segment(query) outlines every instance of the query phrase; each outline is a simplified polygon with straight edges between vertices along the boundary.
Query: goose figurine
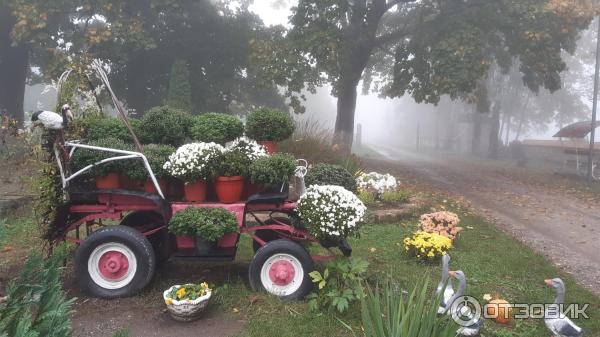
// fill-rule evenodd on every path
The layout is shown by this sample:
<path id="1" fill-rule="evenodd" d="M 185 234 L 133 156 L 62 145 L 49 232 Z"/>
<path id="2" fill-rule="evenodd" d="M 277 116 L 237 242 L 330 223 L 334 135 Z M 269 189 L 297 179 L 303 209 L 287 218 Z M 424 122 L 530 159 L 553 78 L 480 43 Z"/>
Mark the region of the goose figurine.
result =
<path id="1" fill-rule="evenodd" d="M 34 125 L 35 126 L 41 124 L 44 128 L 52 130 L 62 130 L 67 126 L 69 121 L 73 120 L 73 115 L 70 108 L 68 104 L 64 104 L 61 109 L 61 114 L 56 113 L 51 111 L 38 111 L 32 114 L 32 118 L 31 119 Z"/>
<path id="2" fill-rule="evenodd" d="M 454 302 L 466 294 L 467 284 L 465 274 L 461 271 L 450 271 L 449 276 L 456 279 L 458 282 L 457 290 L 448 302 L 444 313 L 446 313 L 454 317 L 459 317 L 470 325 L 464 326 L 461 325 L 457 332 L 457 336 L 470 337 L 480 336 L 480 331 L 483 324 L 483 317 L 474 317 L 475 314 L 465 306 L 453 306 Z M 455 309 L 461 312 L 454 312 Z"/>
<path id="3" fill-rule="evenodd" d="M 560 312 L 560 305 L 564 302 L 565 292 L 565 286 L 563 281 L 559 278 L 545 280 L 546 285 L 550 286 L 556 289 L 556 297 L 554 303 L 547 307 L 545 313 L 545 318 L 544 320 L 547 327 L 552 333 L 554 337 L 576 337 L 583 336 L 583 329 L 578 326 Z"/>
<path id="4" fill-rule="evenodd" d="M 440 282 L 438 284 L 436 291 L 436 297 L 443 293 L 440 305 L 438 308 L 438 314 L 442 314 L 446 311 L 446 307 L 450 304 L 449 301 L 453 296 L 455 292 L 453 288 L 452 284 L 449 280 L 449 267 L 450 257 L 448 253 L 442 257 L 442 273 Z"/>

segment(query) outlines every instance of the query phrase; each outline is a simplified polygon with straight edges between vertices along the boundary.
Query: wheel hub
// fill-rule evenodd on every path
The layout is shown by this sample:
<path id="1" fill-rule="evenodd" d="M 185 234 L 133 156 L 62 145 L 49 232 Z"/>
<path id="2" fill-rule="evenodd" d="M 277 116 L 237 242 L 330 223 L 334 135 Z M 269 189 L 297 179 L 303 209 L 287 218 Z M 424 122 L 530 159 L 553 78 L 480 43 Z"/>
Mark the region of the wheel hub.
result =
<path id="1" fill-rule="evenodd" d="M 101 256 L 99 260 L 98 265 L 101 275 L 107 279 L 113 280 L 117 280 L 123 277 L 127 272 L 129 268 L 129 262 L 127 258 L 123 253 L 116 251 L 110 251 L 105 253 Z"/>
<path id="2" fill-rule="evenodd" d="M 295 274 L 295 269 L 293 265 L 289 262 L 284 260 L 281 260 L 274 263 L 269 270 L 269 277 L 272 282 L 277 285 L 282 286 L 289 284 L 293 281 Z"/>

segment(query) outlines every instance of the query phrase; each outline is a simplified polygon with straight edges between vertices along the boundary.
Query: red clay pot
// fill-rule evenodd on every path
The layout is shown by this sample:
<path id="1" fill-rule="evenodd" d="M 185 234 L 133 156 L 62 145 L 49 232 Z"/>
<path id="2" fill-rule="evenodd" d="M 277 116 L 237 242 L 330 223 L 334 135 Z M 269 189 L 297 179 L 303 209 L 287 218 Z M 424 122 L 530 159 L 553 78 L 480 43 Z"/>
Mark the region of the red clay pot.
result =
<path id="1" fill-rule="evenodd" d="M 206 199 L 206 194 L 207 186 L 205 180 L 200 180 L 190 183 L 186 183 L 184 186 L 184 191 L 185 197 L 188 202 L 204 202 Z"/>
<path id="2" fill-rule="evenodd" d="M 216 193 L 218 198 L 221 203 L 233 203 L 241 200 L 242 193 L 244 184 L 244 180 L 242 176 L 237 176 L 229 177 L 221 176 L 217 178 L 215 186 Z"/>
<path id="3" fill-rule="evenodd" d="M 277 152 L 277 144 L 273 141 L 257 141 L 257 143 L 264 146 L 269 154 L 272 154 Z"/>
<path id="4" fill-rule="evenodd" d="M 176 236 L 176 244 L 178 249 L 192 249 L 196 247 L 196 237 L 192 236 L 178 236 L 180 235 Z"/>
<path id="5" fill-rule="evenodd" d="M 120 181 L 119 185 L 121 189 L 131 190 L 134 191 L 143 191 L 143 182 L 139 180 L 134 179 L 126 175 L 120 175 Z"/>
<path id="6" fill-rule="evenodd" d="M 119 174 L 115 173 L 109 173 L 105 176 L 101 177 L 96 177 L 95 179 L 96 187 L 99 189 L 118 189 L 120 186 L 120 178 Z"/>
<path id="7" fill-rule="evenodd" d="M 247 180 L 244 184 L 242 196 L 243 199 L 246 199 L 252 195 L 260 192 L 263 188 L 263 186 L 258 184 L 253 184 L 248 181 Z"/>
<path id="8" fill-rule="evenodd" d="M 158 193 L 151 179 L 148 179 L 144 184 L 144 191 L 148 193 L 158 194 Z M 159 186 L 164 196 L 167 194 L 168 187 L 168 181 L 163 178 L 159 178 L 158 181 Z"/>

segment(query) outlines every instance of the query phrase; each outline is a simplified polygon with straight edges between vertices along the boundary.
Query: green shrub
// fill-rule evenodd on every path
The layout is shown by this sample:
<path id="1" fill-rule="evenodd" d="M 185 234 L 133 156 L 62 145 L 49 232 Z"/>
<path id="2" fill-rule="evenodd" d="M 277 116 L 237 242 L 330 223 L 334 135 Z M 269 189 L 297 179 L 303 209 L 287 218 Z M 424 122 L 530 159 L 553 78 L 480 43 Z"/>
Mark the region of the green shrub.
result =
<path id="1" fill-rule="evenodd" d="M 356 182 L 352 175 L 343 166 L 323 163 L 319 163 L 311 167 L 310 167 L 305 178 L 307 187 L 314 185 L 334 185 L 341 186 L 352 192 L 356 192 Z"/>
<path id="2" fill-rule="evenodd" d="M 71 160 L 71 168 L 73 173 L 87 166 L 98 162 L 104 159 L 116 156 L 119 154 L 109 152 L 79 148 L 75 151 Z M 104 176 L 109 173 L 123 173 L 136 162 L 133 160 L 121 160 L 117 161 L 113 161 L 102 164 L 89 171 L 92 176 Z M 113 138 L 106 138 L 90 142 L 88 145 L 124 150 L 133 151 L 133 145 L 125 143 L 121 140 Z"/>
<path id="3" fill-rule="evenodd" d="M 106 138 L 114 138 L 126 142 L 134 142 L 129 131 L 123 121 L 118 118 L 107 117 L 105 118 L 96 118 L 90 121 L 87 130 L 85 138 L 90 141 L 95 141 Z M 130 119 L 129 121 L 130 125 L 139 138 L 139 133 L 140 121 L 136 119 Z"/>
<path id="4" fill-rule="evenodd" d="M 366 191 L 359 191 L 357 195 L 360 200 L 367 206 L 368 206 L 372 205 L 376 203 L 376 198 L 374 194 L 370 192 Z"/>
<path id="5" fill-rule="evenodd" d="M 348 310 L 350 304 L 354 301 L 363 299 L 364 293 L 362 284 L 369 265 L 367 261 L 359 258 L 343 257 L 339 257 L 329 263 L 322 274 L 318 271 L 314 271 L 309 274 L 313 281 L 317 286 L 317 290 L 307 296 L 309 308 L 314 311 L 325 308 L 334 309 L 340 312 Z"/>
<path id="6" fill-rule="evenodd" d="M 293 155 L 278 153 L 271 156 L 259 158 L 252 163 L 250 167 L 250 174 L 251 182 L 255 184 L 260 184 L 268 186 L 274 186 L 289 182 L 290 177 L 294 173 L 296 166 L 296 161 Z"/>
<path id="7" fill-rule="evenodd" d="M 163 168 L 164 163 L 168 160 L 170 155 L 177 150 L 171 145 L 149 144 L 144 146 L 144 153 L 151 167 L 153 172 L 157 179 L 165 178 L 171 175 Z M 127 161 L 127 166 L 124 173 L 128 176 L 133 179 L 142 181 L 148 179 L 148 173 L 141 159 L 136 159 Z"/>
<path id="8" fill-rule="evenodd" d="M 25 263 L 19 277 L 7 286 L 7 302 L 0 306 L 0 336 L 71 336 L 71 322 L 70 317 L 74 299 L 67 299 L 61 285 L 60 276 L 60 266 L 68 254 L 66 246 L 59 246 L 46 262 L 39 254 L 32 254 Z"/>
<path id="9" fill-rule="evenodd" d="M 290 137 L 294 131 L 295 126 L 291 117 L 286 113 L 279 111 L 266 108 L 261 108 L 248 115 L 246 126 L 246 133 L 248 137 L 261 141 L 281 141 Z"/>
<path id="10" fill-rule="evenodd" d="M 160 107 L 154 107 L 144 114 L 140 124 L 140 139 L 143 143 L 166 144 L 176 146 L 183 144 L 188 134 L 191 120 L 191 116 L 182 110 L 176 109 L 165 105 Z"/>
<path id="11" fill-rule="evenodd" d="M 409 295 L 404 295 L 397 287 L 389 282 L 380 288 L 373 290 L 368 288 L 365 296 L 361 302 L 362 311 L 362 327 L 365 332 L 360 334 L 369 337 L 384 337 L 395 336 L 416 337 L 420 336 L 441 337 L 454 337 L 458 328 L 449 315 L 437 316 L 437 309 L 440 298 L 431 298 L 428 294 L 429 279 L 415 286 Z"/>
<path id="12" fill-rule="evenodd" d="M 187 112 L 191 112 L 192 108 L 191 92 L 190 75 L 188 65 L 185 60 L 178 59 L 174 62 L 171 68 L 171 73 L 170 77 L 166 104 L 170 106 Z"/>
<path id="13" fill-rule="evenodd" d="M 208 241 L 216 241 L 221 238 L 224 234 L 238 231 L 238 227 L 237 220 L 234 214 L 222 208 L 201 208 L 189 207 L 176 213 L 172 218 L 169 224 L 169 230 L 177 235 L 188 236 L 199 236 Z"/>
<path id="14" fill-rule="evenodd" d="M 409 201 L 412 195 L 413 194 L 409 191 L 404 189 L 398 189 L 394 190 L 388 190 L 381 194 L 380 198 L 382 202 L 387 203 L 405 203 Z"/>
<path id="15" fill-rule="evenodd" d="M 192 117 L 190 133 L 191 138 L 196 141 L 207 142 L 215 142 L 223 145 L 227 142 L 231 141 L 243 135 L 244 129 L 243 123 L 241 121 L 238 117 L 231 115 L 219 113 L 206 113 L 204 114 Z"/>
<path id="16" fill-rule="evenodd" d="M 231 151 L 226 151 L 217 159 L 215 176 L 225 176 L 229 177 L 236 176 L 247 176 L 248 174 L 251 161 L 246 154 L 240 151 L 235 150 Z"/>

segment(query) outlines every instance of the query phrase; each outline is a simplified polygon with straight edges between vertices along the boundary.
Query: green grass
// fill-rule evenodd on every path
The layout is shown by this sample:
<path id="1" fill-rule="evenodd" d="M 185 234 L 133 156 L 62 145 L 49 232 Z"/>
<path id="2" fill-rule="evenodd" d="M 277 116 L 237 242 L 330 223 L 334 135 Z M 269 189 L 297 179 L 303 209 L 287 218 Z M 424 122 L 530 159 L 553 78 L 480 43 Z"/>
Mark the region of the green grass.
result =
<path id="1" fill-rule="evenodd" d="M 600 336 L 600 301 L 588 291 L 576 285 L 571 277 L 559 271 L 545 258 L 526 247 L 477 216 L 461 214 L 462 226 L 474 228 L 463 231 L 455 242 L 455 246 L 451 251 L 451 269 L 460 269 L 466 274 L 468 283 L 467 293 L 483 302 L 483 294 L 497 295 L 513 303 L 548 303 L 553 301 L 554 291 L 543 284 L 544 279 L 559 276 L 566 282 L 568 303 L 591 303 L 588 312 L 590 319 L 576 322 L 587 330 L 588 336 Z M 233 307 L 247 315 L 248 323 L 239 336 L 249 337 L 302 336 L 348 336 L 349 332 L 342 325 L 338 319 L 361 331 L 357 304 L 349 313 L 341 315 L 331 312 L 316 314 L 309 312 L 304 302 L 283 302 L 265 295 L 260 295 L 260 300 L 250 306 L 247 298 L 252 294 L 242 281 L 228 289 L 224 294 L 222 304 L 229 312 Z M 433 282 L 432 286 L 436 286 L 440 267 L 436 264 L 421 262 L 404 254 L 402 240 L 416 225 L 416 218 L 404 224 L 377 224 L 365 226 L 360 239 L 350 241 L 354 249 L 353 255 L 366 258 L 370 263 L 369 282 L 383 281 L 387 275 L 407 289 L 429 277 Z M 542 320 L 519 320 L 508 326 L 499 325 L 487 320 L 483 332 L 485 336 L 507 337 L 512 336 L 549 336 Z M 249 259 L 248 251 L 242 247 L 243 259 Z"/>
<path id="2" fill-rule="evenodd" d="M 306 302 L 286 302 L 265 294 L 257 294 L 251 291 L 247 281 L 247 267 L 252 255 L 251 240 L 244 235 L 236 262 L 211 264 L 190 262 L 169 262 L 164 268 L 159 268 L 153 282 L 135 300 L 141 306 L 155 304 L 163 290 L 176 283 L 207 281 L 222 288 L 216 292 L 215 303 L 232 318 L 248 321 L 238 337 L 257 337 L 350 336 L 351 334 L 340 321 L 351 326 L 356 331 L 360 331 L 360 316 L 358 302 L 345 314 L 326 312 L 318 314 L 309 311 Z M 587 336 L 600 336 L 600 302 L 598 298 L 574 283 L 573 278 L 559 271 L 548 260 L 499 230 L 481 218 L 463 210 L 457 210 L 455 204 L 454 208 L 461 216 L 461 226 L 466 228 L 457 239 L 450 253 L 452 257 L 451 268 L 463 270 L 468 280 L 468 294 L 482 301 L 483 294 L 497 295 L 514 303 L 547 303 L 554 299 L 554 291 L 543 284 L 544 279 L 560 276 L 565 282 L 567 289 L 566 302 L 571 303 L 591 303 L 587 312 L 591 319 L 576 322 L 587 330 Z M 360 238 L 350 240 L 354 250 L 353 255 L 367 259 L 370 263 L 368 280 L 372 283 L 384 280 L 389 276 L 406 290 L 430 277 L 433 287 L 437 282 L 440 271 L 439 265 L 419 261 L 405 254 L 402 245 L 402 239 L 413 231 L 418 220 L 418 211 L 402 223 L 365 225 Z M 542 320 L 520 320 L 507 327 L 486 320 L 483 335 L 487 337 L 545 337 L 549 335 Z M 9 226 L 4 229 L 5 244 L 24 249 L 36 246 L 38 242 L 35 222 L 28 217 L 20 219 L 6 219 Z M 0 271 L 10 263 L 0 253 Z"/>

